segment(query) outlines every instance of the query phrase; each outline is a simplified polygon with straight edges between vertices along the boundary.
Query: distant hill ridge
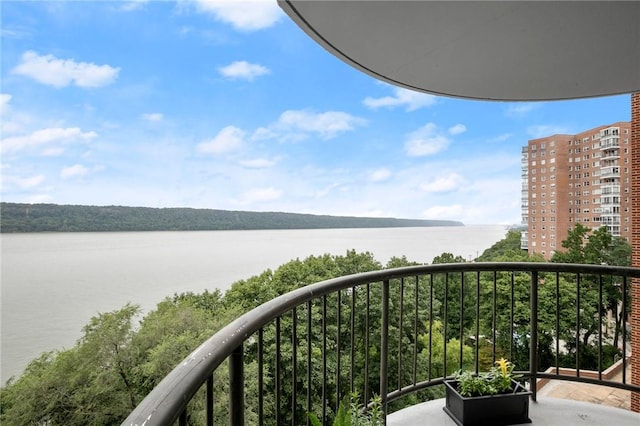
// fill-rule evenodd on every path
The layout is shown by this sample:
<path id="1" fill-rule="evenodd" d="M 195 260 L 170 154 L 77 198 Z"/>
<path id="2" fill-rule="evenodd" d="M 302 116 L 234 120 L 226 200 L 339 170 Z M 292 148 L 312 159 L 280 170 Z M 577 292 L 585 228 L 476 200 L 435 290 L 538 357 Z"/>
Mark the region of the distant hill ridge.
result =
<path id="1" fill-rule="evenodd" d="M 453 226 L 464 226 L 462 222 L 449 220 L 430 220 L 336 216 L 273 212 L 258 212 L 184 208 L 158 208 L 115 206 L 96 206 L 16 203 L 2 202 L 0 206 L 0 232 L 5 233 L 36 232 L 93 232 L 126 231 L 166 231 L 296 229 L 367 228 Z"/>

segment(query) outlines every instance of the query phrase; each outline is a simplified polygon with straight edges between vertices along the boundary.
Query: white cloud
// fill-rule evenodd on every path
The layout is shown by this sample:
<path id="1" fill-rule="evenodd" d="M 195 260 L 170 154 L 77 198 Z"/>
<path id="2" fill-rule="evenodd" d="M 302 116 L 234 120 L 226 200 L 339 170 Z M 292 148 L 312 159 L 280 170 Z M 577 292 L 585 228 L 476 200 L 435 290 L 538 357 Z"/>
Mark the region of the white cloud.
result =
<path id="1" fill-rule="evenodd" d="M 3 93 L 0 96 L 0 135 L 7 136 L 11 134 L 17 134 L 24 133 L 24 128 L 30 124 L 33 120 L 28 114 L 22 112 L 16 111 L 11 103 L 13 96 L 9 94 Z"/>
<path id="2" fill-rule="evenodd" d="M 221 154 L 237 150 L 243 146 L 245 133 L 244 131 L 234 126 L 227 126 L 220 131 L 214 138 L 208 141 L 198 144 L 197 149 L 199 152 L 207 154 Z"/>
<path id="3" fill-rule="evenodd" d="M 236 30 L 249 32 L 267 28 L 277 23 L 282 18 L 283 13 L 275 0 L 229 1 L 195 0 L 196 7 L 199 11 L 213 15 L 216 20 L 230 24 Z"/>
<path id="4" fill-rule="evenodd" d="M 442 133 L 434 123 L 429 123 L 406 136 L 405 146 L 405 152 L 410 156 L 426 156 L 435 154 L 446 149 L 451 141 L 446 135 Z"/>
<path id="5" fill-rule="evenodd" d="M 152 122 L 157 122 L 162 121 L 164 117 L 162 113 L 146 113 L 141 115 L 141 119 Z"/>
<path id="6" fill-rule="evenodd" d="M 64 152 L 64 148 L 59 146 L 57 147 L 45 148 L 40 154 L 45 157 L 54 157 L 62 155 Z"/>
<path id="7" fill-rule="evenodd" d="M 390 178 L 391 174 L 391 171 L 387 168 L 382 167 L 376 170 L 371 173 L 369 177 L 369 181 L 372 182 L 381 182 L 386 180 Z"/>
<path id="8" fill-rule="evenodd" d="M 3 23 L 3 27 L 0 30 L 0 35 L 2 38 L 25 39 L 32 37 L 34 29 L 30 27 L 22 26 L 16 25 L 18 24 L 13 24 L 11 28 L 6 28 L 10 25 Z"/>
<path id="9" fill-rule="evenodd" d="M 283 141 L 293 141 L 305 139 L 311 134 L 315 134 L 324 139 L 331 139 L 341 133 L 352 130 L 367 123 L 364 119 L 356 117 L 344 112 L 334 111 L 328 111 L 323 113 L 319 113 L 303 110 L 289 110 L 282 113 L 277 122 L 273 123 L 266 128 L 261 128 L 257 129 L 253 136 L 254 139 L 262 139 L 277 138 Z"/>
<path id="10" fill-rule="evenodd" d="M 240 204 L 244 205 L 262 202 L 274 201 L 282 197 L 284 191 L 270 187 L 268 188 L 261 188 L 253 189 L 245 193 L 237 202 Z"/>
<path id="11" fill-rule="evenodd" d="M 512 104 L 507 108 L 506 115 L 510 117 L 522 117 L 526 115 L 532 111 L 540 107 L 543 103 L 540 102 L 536 103 L 531 102 L 522 103 Z"/>
<path id="12" fill-rule="evenodd" d="M 503 142 L 507 140 L 513 136 L 513 134 L 509 133 L 505 133 L 500 135 L 499 135 L 489 139 L 488 142 Z"/>
<path id="13" fill-rule="evenodd" d="M 394 87 L 394 96 L 388 96 L 380 98 L 376 98 L 368 97 L 363 100 L 364 105 L 372 109 L 377 109 L 382 107 L 393 108 L 401 106 L 405 106 L 407 111 L 413 111 L 417 109 L 434 105 L 437 101 L 437 97 L 433 95 L 423 93 L 409 90 L 404 88 Z"/>
<path id="14" fill-rule="evenodd" d="M 463 185 L 459 186 L 457 192 L 448 194 L 440 193 L 433 195 L 424 201 L 428 205 L 429 201 L 438 200 L 421 213 L 425 218 L 445 218 L 459 220 L 465 223 L 485 224 L 494 223 L 514 224 L 520 222 L 520 202 L 519 198 L 521 181 L 506 171 L 498 173 L 491 172 L 482 176 L 474 176 L 475 181 L 465 181 Z M 471 161 L 468 167 L 472 170 L 479 164 L 481 159 Z"/>
<path id="15" fill-rule="evenodd" d="M 535 126 L 530 126 L 526 129 L 526 133 L 533 139 L 541 138 L 551 136 L 558 134 L 570 134 L 567 128 L 562 126 L 554 125 L 533 125 Z"/>
<path id="16" fill-rule="evenodd" d="M 12 176 L 6 175 L 8 176 L 2 176 L 2 186 L 4 191 L 8 189 L 7 187 L 12 188 L 16 188 L 20 190 L 29 189 L 36 187 L 43 183 L 45 179 L 45 175 L 37 175 L 25 178 Z"/>
<path id="17" fill-rule="evenodd" d="M 81 177 L 86 176 L 89 172 L 89 168 L 79 164 L 63 168 L 59 175 L 63 179 L 67 179 Z"/>
<path id="18" fill-rule="evenodd" d="M 0 96 L 0 114 L 4 114 L 8 111 L 9 107 L 9 103 L 12 99 L 12 95 L 3 93 L 1 93 Z"/>
<path id="19" fill-rule="evenodd" d="M 466 132 L 467 129 L 465 125 L 461 124 L 456 124 L 448 129 L 449 134 L 454 135 L 462 134 L 462 133 Z"/>
<path id="20" fill-rule="evenodd" d="M 120 68 L 115 68 L 108 65 L 96 65 L 92 63 L 80 62 L 76 62 L 72 59 L 63 60 L 50 55 L 41 56 L 32 51 L 27 51 L 22 56 L 22 62 L 12 70 L 13 73 L 29 77 L 43 84 L 59 88 L 65 87 L 71 84 L 85 88 L 101 87 L 113 83 L 117 78 Z"/>
<path id="21" fill-rule="evenodd" d="M 257 158 L 255 159 L 247 159 L 239 161 L 240 165 L 246 168 L 257 169 L 261 169 L 273 167 L 278 161 L 264 158 Z"/>
<path id="22" fill-rule="evenodd" d="M 341 187 L 341 183 L 336 183 L 334 182 L 320 189 L 315 191 L 314 196 L 316 198 L 323 198 L 327 196 L 333 192 L 336 189 Z"/>
<path id="23" fill-rule="evenodd" d="M 218 69 L 221 75 L 227 78 L 234 79 L 242 79 L 250 81 L 254 80 L 256 77 L 270 73 L 270 71 L 267 67 L 257 64 L 253 64 L 246 61 L 237 61 Z"/>
<path id="24" fill-rule="evenodd" d="M 359 125 L 364 124 L 364 120 L 353 116 L 344 112 L 334 111 L 330 111 L 322 113 L 314 113 L 306 111 L 294 111 L 290 110 L 283 113 L 280 117 L 279 121 L 285 128 L 298 129 L 306 132 L 318 134 L 325 138 L 330 138 L 335 137 L 338 133 L 353 130 Z"/>
<path id="25" fill-rule="evenodd" d="M 122 11 L 123 12 L 128 12 L 143 9 L 148 2 L 148 0 L 127 0 L 118 5 L 118 10 Z"/>
<path id="26" fill-rule="evenodd" d="M 1 153 L 12 152 L 16 152 L 24 149 L 37 147 L 45 145 L 65 143 L 70 143 L 80 141 L 88 141 L 97 137 L 97 133 L 92 131 L 88 132 L 83 132 L 80 128 L 75 127 L 71 128 L 50 128 L 38 130 L 29 135 L 25 136 L 12 137 L 3 139 Z"/>
<path id="27" fill-rule="evenodd" d="M 428 182 L 422 183 L 419 187 L 421 191 L 434 193 L 441 192 L 449 192 L 457 189 L 465 184 L 465 179 L 460 175 L 456 173 L 451 173 L 447 175 L 435 178 Z"/>

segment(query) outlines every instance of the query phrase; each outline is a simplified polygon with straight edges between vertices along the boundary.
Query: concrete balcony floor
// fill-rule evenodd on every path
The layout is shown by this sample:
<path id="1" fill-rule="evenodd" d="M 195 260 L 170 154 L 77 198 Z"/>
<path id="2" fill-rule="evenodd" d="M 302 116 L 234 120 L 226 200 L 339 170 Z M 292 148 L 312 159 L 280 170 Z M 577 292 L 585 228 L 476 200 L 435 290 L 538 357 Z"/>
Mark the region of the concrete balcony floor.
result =
<path id="1" fill-rule="evenodd" d="M 621 426 L 640 426 L 640 414 L 623 409 L 604 405 L 600 405 L 588 402 L 539 396 L 537 402 L 531 401 L 529 407 L 529 417 L 532 421 L 531 425 L 554 426 L 592 425 Z M 438 399 L 413 406 L 389 415 L 387 419 L 387 426 L 435 425 L 440 426 L 456 426 L 456 424 L 442 409 L 445 403 L 445 399 Z"/>
<path id="2" fill-rule="evenodd" d="M 537 391 L 537 402 L 530 401 L 529 410 L 529 416 L 533 425 L 553 426 L 594 425 L 619 426 L 640 426 L 640 413 L 630 411 L 631 392 L 605 386 L 566 381 L 551 380 Z M 410 407 L 387 416 L 387 426 L 435 425 L 440 426 L 452 426 L 456 425 L 443 410 L 445 399 L 439 399 Z M 614 381 L 623 381 L 621 372 L 610 379 Z M 631 378 L 631 366 L 627 365 L 626 378 Z"/>

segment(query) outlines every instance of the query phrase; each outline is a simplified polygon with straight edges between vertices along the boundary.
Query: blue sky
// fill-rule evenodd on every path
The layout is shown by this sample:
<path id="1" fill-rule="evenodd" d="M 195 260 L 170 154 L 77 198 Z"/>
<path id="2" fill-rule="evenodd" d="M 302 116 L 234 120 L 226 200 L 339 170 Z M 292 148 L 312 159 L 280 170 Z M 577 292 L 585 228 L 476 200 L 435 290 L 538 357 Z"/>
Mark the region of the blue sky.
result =
<path id="1" fill-rule="evenodd" d="M 271 0 L 259 3 L 196 1 L 81 1 L 1 2 L 2 201 L 40 203 L 206 208 L 363 216 L 462 220 L 465 224 L 520 223 L 520 151 L 529 139 L 560 133 L 575 133 L 604 124 L 630 120 L 629 95 L 573 101 L 514 103 L 470 101 L 411 92 L 380 82 L 351 68 L 315 44 Z"/>

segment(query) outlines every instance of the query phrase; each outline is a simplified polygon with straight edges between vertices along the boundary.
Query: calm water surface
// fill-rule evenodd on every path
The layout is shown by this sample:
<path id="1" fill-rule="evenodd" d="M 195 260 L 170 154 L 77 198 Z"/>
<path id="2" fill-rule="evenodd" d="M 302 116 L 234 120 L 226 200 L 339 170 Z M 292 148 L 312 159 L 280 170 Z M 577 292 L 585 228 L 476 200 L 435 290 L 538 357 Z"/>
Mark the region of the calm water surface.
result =
<path id="1" fill-rule="evenodd" d="M 45 351 L 72 347 L 82 333 L 82 327 L 97 313 L 118 309 L 128 302 L 139 304 L 146 313 L 167 296 L 187 291 L 198 292 L 215 289 L 226 290 L 234 282 L 256 275 L 269 268 L 274 269 L 289 260 L 328 253 L 340 256 L 350 249 L 372 252 L 376 259 L 384 264 L 393 256 L 405 256 L 411 261 L 430 263 L 435 256 L 448 252 L 468 258 L 474 258 L 507 234 L 504 226 L 498 225 L 457 227 L 299 230 L 168 232 L 9 234 L 0 234 L 1 254 L 1 348 L 1 379 L 3 384 L 10 376 L 19 375 L 29 361 Z"/>

